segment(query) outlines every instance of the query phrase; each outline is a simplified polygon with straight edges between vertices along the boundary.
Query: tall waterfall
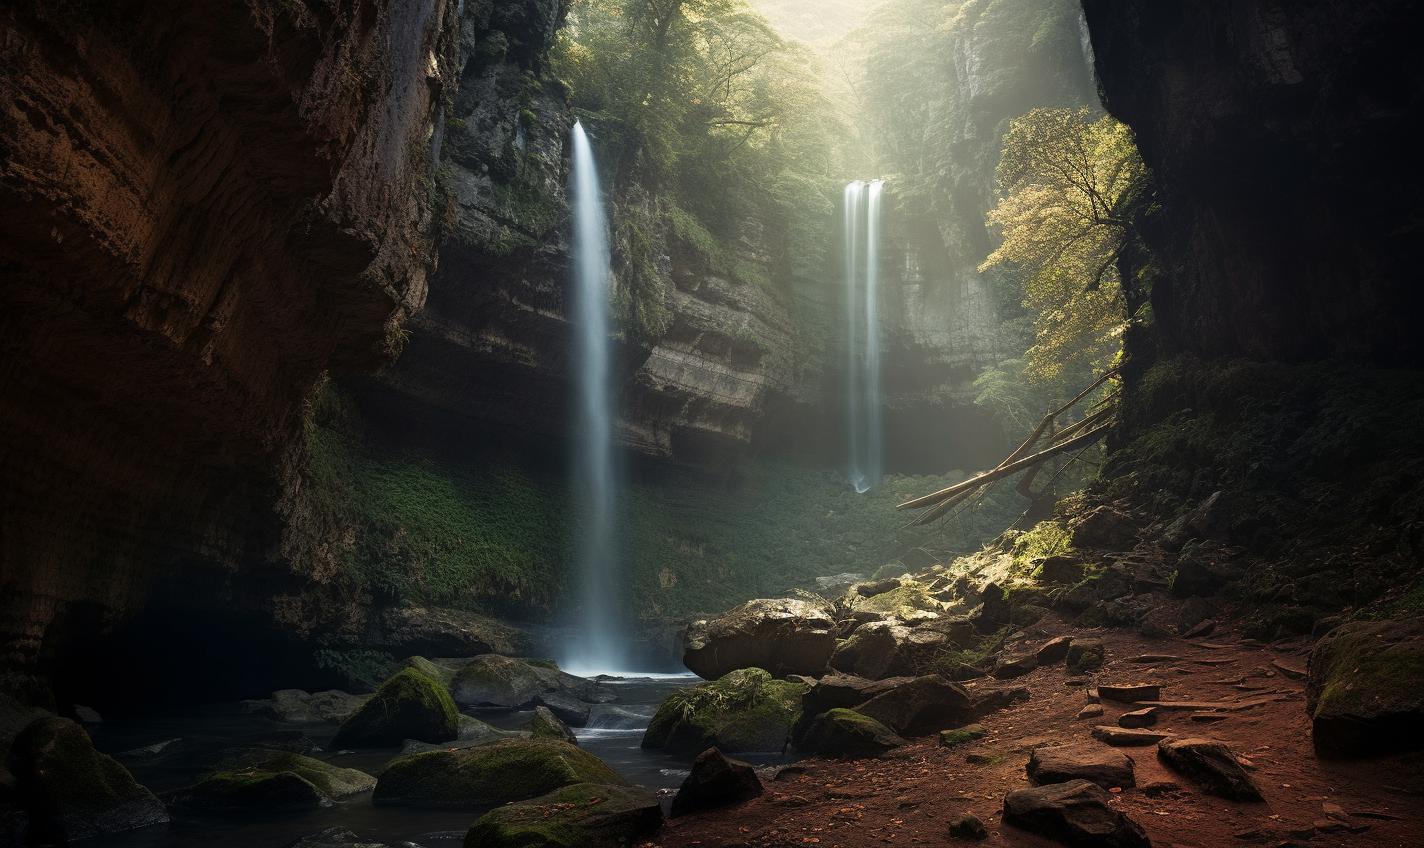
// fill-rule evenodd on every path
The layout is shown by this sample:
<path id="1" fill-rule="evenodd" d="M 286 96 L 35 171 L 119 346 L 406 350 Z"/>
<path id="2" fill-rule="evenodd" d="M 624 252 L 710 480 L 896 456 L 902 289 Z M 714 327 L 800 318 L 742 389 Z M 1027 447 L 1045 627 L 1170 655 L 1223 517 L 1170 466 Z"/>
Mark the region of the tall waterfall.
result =
<path id="1" fill-rule="evenodd" d="M 575 558 L 582 580 L 582 632 L 574 639 L 564 666 L 588 672 L 620 670 L 627 659 L 618 624 L 617 549 L 614 524 L 619 500 L 614 458 L 608 303 L 611 277 L 607 226 L 592 148 L 580 122 L 574 123 L 571 189 L 574 220 L 573 245 L 575 270 L 573 312 L 576 339 L 573 362 L 577 399 L 573 463 L 574 501 L 579 524 L 575 540 Z"/>
<path id="2" fill-rule="evenodd" d="M 852 181 L 844 189 L 843 233 L 847 321 L 847 369 L 846 374 L 848 465 L 849 480 L 858 492 L 864 493 L 879 482 L 883 473 L 881 413 L 881 376 L 878 308 L 878 285 L 880 226 L 883 180 Z"/>

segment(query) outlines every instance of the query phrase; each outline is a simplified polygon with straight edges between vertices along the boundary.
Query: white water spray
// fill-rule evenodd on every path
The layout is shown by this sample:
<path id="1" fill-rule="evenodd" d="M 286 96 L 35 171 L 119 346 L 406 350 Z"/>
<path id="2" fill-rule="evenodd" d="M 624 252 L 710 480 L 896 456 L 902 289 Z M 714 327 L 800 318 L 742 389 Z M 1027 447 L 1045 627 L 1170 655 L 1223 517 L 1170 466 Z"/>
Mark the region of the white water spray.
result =
<path id="1" fill-rule="evenodd" d="M 574 219 L 573 244 L 575 263 L 573 315 L 576 337 L 573 366 L 577 397 L 573 482 L 578 531 L 575 540 L 575 557 L 582 579 L 582 627 L 564 662 L 565 669 L 596 673 L 623 669 L 627 655 L 618 624 L 617 557 L 614 523 L 619 500 L 614 465 L 613 427 L 608 306 L 611 279 L 607 227 L 592 148 L 580 122 L 574 123 L 571 186 Z"/>
<path id="2" fill-rule="evenodd" d="M 881 411 L 881 376 L 878 307 L 878 283 L 881 204 L 884 183 L 880 179 L 869 182 L 853 181 L 845 186 L 843 232 L 847 314 L 847 418 L 849 478 L 858 493 L 864 493 L 879 482 L 883 473 Z"/>

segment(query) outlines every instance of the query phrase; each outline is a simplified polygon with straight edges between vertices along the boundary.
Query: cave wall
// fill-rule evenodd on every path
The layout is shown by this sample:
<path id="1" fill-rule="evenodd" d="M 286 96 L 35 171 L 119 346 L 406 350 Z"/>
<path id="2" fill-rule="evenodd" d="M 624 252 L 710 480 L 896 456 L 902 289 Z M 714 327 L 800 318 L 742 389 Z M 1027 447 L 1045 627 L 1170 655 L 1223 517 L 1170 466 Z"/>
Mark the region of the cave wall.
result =
<path id="1" fill-rule="evenodd" d="M 1283 360 L 1347 357 L 1382 365 L 1418 367 L 1424 352 L 1419 326 L 1424 313 L 1424 290 L 1417 284 L 1424 248 L 1420 235 L 1421 171 L 1416 165 L 1417 123 L 1424 97 L 1424 65 L 1416 43 L 1424 11 L 1408 0 L 1380 2 L 1254 0 L 1200 3 L 1183 0 L 1082 0 L 1104 101 L 1110 111 L 1130 126 L 1164 198 L 1159 219 L 1144 233 L 1162 277 L 1151 291 L 1154 323 L 1150 344 L 1164 351 Z"/>
<path id="2" fill-rule="evenodd" d="M 163 583 L 200 589 L 212 608 L 241 615 L 242 601 L 224 603 L 222 590 L 239 570 L 257 587 L 276 558 L 284 490 L 293 482 L 289 449 L 299 431 L 301 403 L 322 371 L 367 370 L 399 351 L 402 323 L 425 299 L 433 222 L 425 193 L 435 112 L 450 89 L 456 7 L 454 0 L 309 2 L 74 2 L 11 2 L 0 15 L 0 147 L 7 151 L 0 172 L 0 620 L 0 666 L 6 687 L 25 692 L 33 676 L 145 605 Z"/>

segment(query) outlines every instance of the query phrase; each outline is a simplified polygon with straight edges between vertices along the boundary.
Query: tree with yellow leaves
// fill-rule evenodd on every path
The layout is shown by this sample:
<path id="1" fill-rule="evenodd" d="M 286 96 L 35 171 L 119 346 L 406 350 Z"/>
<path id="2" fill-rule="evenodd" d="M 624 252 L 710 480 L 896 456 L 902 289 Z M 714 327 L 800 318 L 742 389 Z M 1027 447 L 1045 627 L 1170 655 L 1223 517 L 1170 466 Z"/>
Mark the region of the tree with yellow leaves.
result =
<path id="1" fill-rule="evenodd" d="M 1001 198 L 988 215 L 989 222 L 1000 227 L 1003 243 L 981 264 L 980 271 L 1002 266 L 1023 280 L 1024 302 L 1034 321 L 1035 341 L 1027 353 L 1027 374 L 1035 381 L 1057 380 L 1072 366 L 1081 365 L 1101 373 L 1117 355 L 1127 317 L 1117 260 L 1133 238 L 1132 219 L 1125 206 L 1145 183 L 1145 171 L 1129 129 L 1109 116 L 1096 117 L 1087 107 L 1035 109 L 1011 122 L 997 174 Z"/>

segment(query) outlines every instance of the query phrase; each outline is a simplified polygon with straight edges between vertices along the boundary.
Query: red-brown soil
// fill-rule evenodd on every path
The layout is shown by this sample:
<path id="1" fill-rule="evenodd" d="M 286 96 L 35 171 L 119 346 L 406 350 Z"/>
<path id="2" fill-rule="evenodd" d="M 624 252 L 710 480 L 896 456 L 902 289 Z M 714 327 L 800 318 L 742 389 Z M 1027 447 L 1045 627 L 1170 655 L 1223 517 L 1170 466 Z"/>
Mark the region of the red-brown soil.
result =
<path id="1" fill-rule="evenodd" d="M 1204 640 L 1148 639 L 1126 631 L 1085 631 L 1049 625 L 1033 629 L 1023 641 L 1036 642 L 1062 631 L 1104 639 L 1108 650 L 1107 664 L 1084 685 L 1068 685 L 1063 664 L 1038 669 L 1008 684 L 980 680 L 975 686 L 1019 684 L 1031 688 L 1032 699 L 984 718 L 988 738 L 949 750 L 938 746 L 936 738 L 920 739 L 880 760 L 836 761 L 813 759 L 798 763 L 807 770 L 767 782 L 764 796 L 736 807 L 669 820 L 657 848 L 816 845 L 830 848 L 931 845 L 1048 846 L 1056 844 L 1002 823 L 1001 810 L 1005 793 L 1029 786 L 1024 769 L 1033 747 L 1090 739 L 1094 724 L 1113 724 L 1129 705 L 1104 702 L 1104 716 L 1076 719 L 1095 682 L 1161 682 L 1163 700 L 1227 702 L 1276 695 L 1281 699 L 1240 710 L 1211 725 L 1192 721 L 1188 712 L 1168 712 L 1159 718 L 1156 729 L 1223 740 L 1244 760 L 1267 800 L 1263 803 L 1236 803 L 1207 795 L 1157 761 L 1155 746 L 1120 749 L 1134 759 L 1137 787 L 1113 792 L 1113 804 L 1144 826 L 1156 847 L 1220 848 L 1224 846 L 1424 846 L 1424 754 L 1404 755 L 1364 761 L 1320 760 L 1314 755 L 1304 703 L 1304 681 L 1292 679 L 1271 665 L 1276 660 L 1293 669 L 1305 668 L 1309 640 L 1258 646 L 1221 633 Z M 981 818 L 991 834 L 982 844 L 949 838 L 948 823 L 965 812 Z M 1181 790 L 1153 796 L 1142 789 L 1156 781 L 1174 781 Z M 1331 822 L 1324 805 L 1338 805 L 1354 832 Z M 1174 655 L 1181 659 L 1150 663 L 1132 661 L 1145 654 Z"/>

